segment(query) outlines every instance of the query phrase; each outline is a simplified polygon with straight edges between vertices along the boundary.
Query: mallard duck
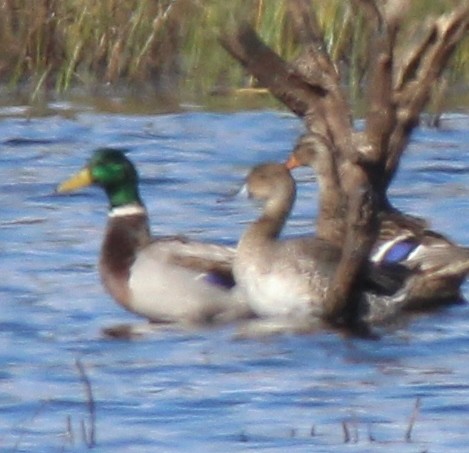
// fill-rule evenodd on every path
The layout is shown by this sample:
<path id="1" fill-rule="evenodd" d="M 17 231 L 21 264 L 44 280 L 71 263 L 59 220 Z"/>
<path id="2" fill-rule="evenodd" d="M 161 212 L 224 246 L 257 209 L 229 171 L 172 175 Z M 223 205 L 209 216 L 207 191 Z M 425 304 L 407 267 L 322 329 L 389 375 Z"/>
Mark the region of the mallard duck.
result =
<path id="1" fill-rule="evenodd" d="M 285 165 L 276 163 L 266 163 L 253 168 L 246 180 L 247 193 L 253 198 L 263 203 L 263 214 L 245 230 L 239 241 L 233 267 L 235 279 L 239 287 L 243 292 L 252 310 L 260 317 L 294 318 L 301 322 L 328 319 L 334 308 L 326 306 L 326 294 L 340 258 L 341 250 L 322 239 L 311 236 L 284 239 L 279 237 L 295 200 L 296 189 L 295 182 Z M 361 316 L 366 312 L 366 321 L 371 322 L 384 321 L 400 310 L 400 304 L 403 299 L 402 293 L 388 295 L 372 291 L 372 285 L 364 282 L 364 303 L 368 306 L 357 311 Z"/>
<path id="2" fill-rule="evenodd" d="M 90 185 L 96 185 L 104 190 L 109 201 L 108 220 L 100 255 L 99 268 L 102 283 L 111 296 L 123 307 L 154 322 L 202 323 L 233 320 L 246 314 L 246 307 L 237 296 L 232 275 L 232 264 L 236 249 L 226 246 L 192 241 L 180 236 L 155 238 L 151 236 L 147 212 L 139 193 L 139 177 L 134 166 L 121 150 L 104 148 L 95 151 L 88 163 L 83 169 L 56 188 L 59 193 L 69 192 Z"/>
<path id="3" fill-rule="evenodd" d="M 469 271 L 469 249 L 465 247 L 460 247 L 442 235 L 428 229 L 426 222 L 421 219 L 403 215 L 392 207 L 379 213 L 380 228 L 378 238 L 371 251 L 370 260 L 377 266 L 384 266 L 390 264 L 398 264 L 408 269 L 412 274 L 412 282 L 407 289 L 405 308 L 410 309 L 421 309 L 430 308 L 437 305 L 456 303 L 463 300 L 460 289 Z M 321 209 L 327 209 L 335 203 L 329 199 L 331 193 L 328 189 L 331 172 L 332 159 L 328 151 L 319 147 L 307 146 L 298 146 L 287 159 L 286 166 L 291 169 L 301 166 L 307 166 L 312 168 L 317 176 Z"/>

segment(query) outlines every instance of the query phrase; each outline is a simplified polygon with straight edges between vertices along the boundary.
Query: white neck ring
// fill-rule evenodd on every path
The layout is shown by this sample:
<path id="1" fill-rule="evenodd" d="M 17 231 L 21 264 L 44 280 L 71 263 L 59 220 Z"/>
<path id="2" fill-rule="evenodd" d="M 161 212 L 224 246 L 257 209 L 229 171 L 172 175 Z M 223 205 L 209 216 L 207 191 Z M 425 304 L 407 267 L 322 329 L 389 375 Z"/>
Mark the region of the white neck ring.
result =
<path id="1" fill-rule="evenodd" d="M 120 217 L 146 214 L 146 211 L 144 207 L 138 204 L 130 204 L 128 205 L 113 207 L 109 212 L 109 217 Z"/>

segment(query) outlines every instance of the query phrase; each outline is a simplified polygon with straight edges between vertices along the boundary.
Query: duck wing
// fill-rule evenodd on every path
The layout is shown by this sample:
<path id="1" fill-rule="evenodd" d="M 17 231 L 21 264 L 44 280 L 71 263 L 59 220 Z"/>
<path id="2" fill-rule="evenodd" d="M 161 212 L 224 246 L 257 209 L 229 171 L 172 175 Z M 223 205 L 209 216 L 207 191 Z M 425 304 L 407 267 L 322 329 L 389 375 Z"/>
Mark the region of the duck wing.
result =
<path id="1" fill-rule="evenodd" d="M 205 278 L 212 280 L 212 283 L 227 287 L 235 286 L 232 271 L 232 267 L 236 248 L 223 245 L 190 240 L 182 236 L 173 236 L 171 237 L 158 238 L 145 247 L 145 253 L 157 260 L 162 260 L 185 269 L 205 274 Z"/>
<path id="2" fill-rule="evenodd" d="M 365 268 L 361 286 L 364 291 L 373 291 L 382 294 L 390 295 L 401 289 L 407 279 L 411 274 L 410 270 L 399 263 L 389 262 L 381 263 L 380 267 L 374 266 L 369 261 Z M 319 238 L 313 237 L 305 237 L 293 242 L 290 245 L 297 248 L 297 255 L 301 255 L 306 254 L 306 258 L 312 256 L 318 262 L 319 268 L 325 275 L 332 276 L 340 259 L 341 254 L 341 250 L 327 242 Z M 310 269 L 312 265 L 310 258 L 305 260 L 303 255 L 303 259 L 298 259 L 297 265 L 303 273 L 306 269 Z"/>

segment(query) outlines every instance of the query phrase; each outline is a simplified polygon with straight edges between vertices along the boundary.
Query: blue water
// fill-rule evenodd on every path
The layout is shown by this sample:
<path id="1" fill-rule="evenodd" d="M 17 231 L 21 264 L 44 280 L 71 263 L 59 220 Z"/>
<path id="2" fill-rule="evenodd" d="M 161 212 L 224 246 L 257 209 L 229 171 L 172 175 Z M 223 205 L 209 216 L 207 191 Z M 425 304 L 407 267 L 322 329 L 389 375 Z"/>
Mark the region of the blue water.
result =
<path id="1" fill-rule="evenodd" d="M 262 452 L 375 452 L 466 451 L 469 440 L 469 305 L 460 305 L 408 320 L 376 341 L 353 339 L 329 332 L 302 336 L 288 335 L 257 339 L 236 339 L 234 327 L 194 331 L 165 331 L 134 341 L 110 340 L 103 337 L 100 329 L 120 323 L 139 323 L 139 319 L 118 307 L 101 287 L 95 268 L 108 208 L 103 194 L 94 188 L 68 196 L 53 195 L 55 184 L 76 171 L 99 145 L 125 147 L 142 175 L 142 193 L 156 234 L 186 233 L 190 237 L 234 243 L 258 211 L 247 200 L 229 197 L 240 185 L 249 167 L 264 160 L 283 160 L 303 127 L 290 115 L 271 111 L 228 113 L 193 112 L 151 116 L 100 113 L 88 108 L 56 103 L 46 116 L 28 118 L 27 108 L 0 108 L 0 244 L 1 262 L 0 295 L 0 450 L 27 452 L 85 451 L 94 425 L 97 452 L 241 452 L 254 450 Z M 441 130 L 418 129 L 391 190 L 391 197 L 400 208 L 431 220 L 434 228 L 469 246 L 469 115 L 445 115 Z M 286 233 L 309 233 L 316 206 L 316 186 L 307 168 L 295 171 L 299 181 L 298 202 Z M 75 361 L 79 360 L 90 382 L 96 408 L 92 422 L 84 383 Z"/>

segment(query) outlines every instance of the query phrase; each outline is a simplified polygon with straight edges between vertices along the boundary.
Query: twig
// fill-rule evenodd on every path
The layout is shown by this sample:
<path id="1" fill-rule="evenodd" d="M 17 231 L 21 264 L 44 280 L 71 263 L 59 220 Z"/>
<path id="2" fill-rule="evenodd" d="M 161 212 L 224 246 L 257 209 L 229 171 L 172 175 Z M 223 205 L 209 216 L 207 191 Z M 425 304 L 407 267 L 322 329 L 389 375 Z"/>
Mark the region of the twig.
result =
<path id="1" fill-rule="evenodd" d="M 310 436 L 312 437 L 316 436 L 316 426 L 313 424 L 311 427 L 310 432 Z"/>
<path id="2" fill-rule="evenodd" d="M 411 438 L 412 432 L 413 429 L 417 418 L 420 412 L 421 402 L 421 401 L 420 397 L 416 398 L 416 399 L 412 413 L 410 417 L 408 426 L 405 434 L 405 438 L 406 442 L 411 442 Z"/>
<path id="3" fill-rule="evenodd" d="M 73 429 L 71 416 L 69 415 L 67 415 L 66 420 L 66 429 L 65 436 L 69 441 L 69 442 L 72 446 L 74 443 L 74 434 Z"/>
<path id="4" fill-rule="evenodd" d="M 358 443 L 359 439 L 358 430 L 357 424 L 353 421 L 349 423 L 345 421 L 342 421 L 342 428 L 344 436 L 344 443 L 354 443 L 354 444 Z M 353 428 L 353 432 L 352 434 L 352 430 Z"/>
<path id="5" fill-rule="evenodd" d="M 368 441 L 371 443 L 373 443 L 377 440 L 372 432 L 372 428 L 371 424 L 369 424 L 367 425 L 368 433 Z"/>
<path id="6" fill-rule="evenodd" d="M 345 421 L 342 421 L 342 428 L 344 436 L 344 443 L 348 443 L 351 441 L 351 437 L 350 432 L 348 425 Z"/>
<path id="7" fill-rule="evenodd" d="M 90 423 L 89 432 L 87 435 L 86 427 L 84 421 L 82 421 L 82 432 L 84 440 L 88 448 L 92 448 L 96 446 L 96 436 L 95 438 L 96 430 L 96 407 L 93 395 L 92 388 L 90 381 L 87 375 L 84 367 L 82 363 L 79 359 L 76 359 L 75 364 L 78 370 L 80 378 L 84 386 Z"/>

